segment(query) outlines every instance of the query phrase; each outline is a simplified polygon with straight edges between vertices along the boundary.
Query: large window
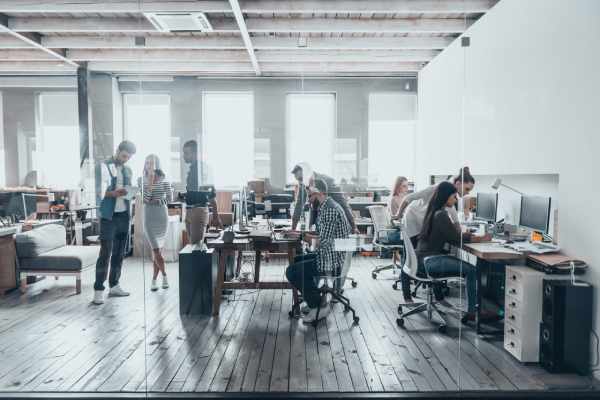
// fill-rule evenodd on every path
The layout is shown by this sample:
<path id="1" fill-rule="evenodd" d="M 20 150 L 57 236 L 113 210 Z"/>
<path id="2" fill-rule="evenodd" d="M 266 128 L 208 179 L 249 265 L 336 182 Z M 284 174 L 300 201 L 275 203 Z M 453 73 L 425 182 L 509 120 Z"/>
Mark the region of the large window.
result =
<path id="1" fill-rule="evenodd" d="M 58 189 L 74 189 L 80 185 L 80 148 L 77 95 L 73 93 L 41 93 L 37 96 L 36 109 L 37 113 L 36 124 L 36 143 L 33 161 L 33 169 L 38 171 L 38 184 Z"/>
<path id="2" fill-rule="evenodd" d="M 411 94 L 389 93 L 374 93 L 369 96 L 368 154 L 368 180 L 370 185 L 385 186 L 391 186 L 396 176 L 401 175 L 406 176 L 410 180 L 414 180 L 415 166 L 416 96 Z"/>
<path id="3" fill-rule="evenodd" d="M 335 162 L 334 169 L 334 177 L 341 182 L 343 181 L 350 182 L 357 177 L 357 159 L 358 155 L 357 148 L 357 140 L 353 138 L 339 138 L 335 140 L 335 151 L 334 158 Z"/>
<path id="4" fill-rule="evenodd" d="M 253 178 L 255 161 L 254 143 L 254 97 L 252 92 L 205 92 L 203 96 L 202 109 L 202 123 L 203 127 L 202 142 L 202 157 L 212 177 L 213 182 L 203 182 L 206 183 L 214 183 L 217 188 L 237 189 Z"/>
<path id="5" fill-rule="evenodd" d="M 6 174 L 5 161 L 4 138 L 4 129 L 3 122 L 4 118 L 3 111 L 3 99 L 2 92 L 0 92 L 0 187 L 4 187 L 6 184 Z"/>
<path id="6" fill-rule="evenodd" d="M 290 172 L 294 165 L 300 162 L 307 162 L 316 171 L 327 174 L 332 176 L 334 168 L 333 156 L 334 152 L 334 143 L 336 132 L 336 98 L 334 93 L 300 93 L 296 94 L 288 94 L 286 98 L 286 111 L 287 167 L 286 171 Z"/>
<path id="7" fill-rule="evenodd" d="M 142 175 L 145 158 L 150 154 L 157 154 L 161 161 L 161 166 L 169 181 L 178 183 L 181 179 L 181 173 L 179 163 L 173 162 L 173 154 L 172 150 L 173 142 L 171 135 L 171 121 L 170 96 L 163 94 L 125 94 L 124 99 L 124 134 L 126 139 L 131 141 L 137 146 L 137 152 L 130 162 L 135 180 Z"/>

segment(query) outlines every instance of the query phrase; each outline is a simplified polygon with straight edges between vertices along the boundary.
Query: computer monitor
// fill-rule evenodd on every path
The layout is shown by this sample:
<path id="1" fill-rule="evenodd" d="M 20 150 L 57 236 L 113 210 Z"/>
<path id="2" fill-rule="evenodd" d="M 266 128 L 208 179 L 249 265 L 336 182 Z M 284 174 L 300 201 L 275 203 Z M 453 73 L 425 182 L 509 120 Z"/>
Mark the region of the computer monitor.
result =
<path id="1" fill-rule="evenodd" d="M 478 193 L 477 196 L 476 212 L 475 217 L 477 219 L 487 221 L 496 222 L 497 214 L 498 197 L 498 193 Z"/>
<path id="2" fill-rule="evenodd" d="M 535 196 L 522 196 L 521 200 L 520 217 L 519 225 L 523 227 L 546 233 L 548 233 L 551 208 L 551 197 Z"/>

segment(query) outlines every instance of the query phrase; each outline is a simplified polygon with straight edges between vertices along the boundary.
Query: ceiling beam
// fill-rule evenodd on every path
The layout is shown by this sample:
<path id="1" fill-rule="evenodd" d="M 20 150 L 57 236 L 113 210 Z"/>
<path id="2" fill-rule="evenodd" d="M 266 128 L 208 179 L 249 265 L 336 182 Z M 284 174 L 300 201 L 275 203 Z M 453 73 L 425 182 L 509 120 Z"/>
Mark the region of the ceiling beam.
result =
<path id="1" fill-rule="evenodd" d="M 423 62 L 431 61 L 440 52 L 436 50 L 361 50 L 341 51 L 271 50 L 262 50 L 255 53 L 259 62 L 293 63 L 298 62 Z M 171 61 L 194 62 L 248 62 L 248 56 L 245 50 L 188 50 L 184 49 L 156 50 L 134 50 L 114 49 L 112 50 L 69 50 L 67 54 L 68 58 L 77 61 L 87 62 L 85 61 L 155 62 L 160 61 L 167 62 Z M 4 55 L 6 59 L 23 60 L 40 60 L 43 58 L 35 58 L 35 54 L 30 54 L 26 51 L 12 50 L 0 51 L 0 58 Z"/>
<path id="2" fill-rule="evenodd" d="M 41 38 L 39 34 L 35 33 L 20 33 L 13 31 L 10 27 L 10 18 L 6 17 L 4 14 L 0 14 L 0 31 L 8 34 L 16 38 L 37 49 L 42 51 L 55 58 L 74 67 L 79 67 L 79 65 L 73 61 L 68 59 L 62 54 L 58 51 L 54 50 L 44 47 L 41 43 Z"/>
<path id="3" fill-rule="evenodd" d="M 10 35 L 6 33 L 0 33 L 0 49 L 30 49 L 33 47 L 22 40 L 14 36 Z"/>
<path id="4" fill-rule="evenodd" d="M 254 75 L 254 70 L 251 63 L 209 63 L 187 62 L 151 62 L 143 63 L 94 61 L 87 64 L 90 71 L 136 74 L 152 73 L 159 74 L 216 74 L 225 75 L 248 74 Z M 373 63 L 350 63 L 329 62 L 325 63 L 267 63 L 261 64 L 261 71 L 265 73 L 288 74 L 318 74 L 355 73 L 391 73 L 414 72 L 419 71 L 422 67 L 422 63 L 389 62 Z"/>
<path id="5" fill-rule="evenodd" d="M 71 74 L 75 74 L 77 69 L 72 65 L 55 61 L 30 62 L 8 61 L 0 61 L 0 75 L 12 75 L 35 74 L 46 74 L 51 75 L 56 74 L 60 75 Z"/>
<path id="6" fill-rule="evenodd" d="M 462 33 L 473 21 L 455 18 L 451 19 L 342 19 L 320 18 L 276 18 L 272 19 L 254 18 L 247 18 L 246 22 L 250 32 L 256 33 L 260 32 L 267 33 L 341 33 L 345 32 L 351 33 Z"/>
<path id="7" fill-rule="evenodd" d="M 239 5 L 238 0 L 229 0 L 230 5 L 235 17 L 242 39 L 244 43 L 252 64 L 255 72 L 257 76 L 260 76 L 261 72 L 248 31 L 244 17 Z"/>
<path id="8" fill-rule="evenodd" d="M 496 4 L 498 0 L 372 0 L 365 1 L 356 0 L 254 0 L 238 2 L 243 13 L 269 13 L 273 12 L 292 13 L 415 13 L 421 14 L 458 13 L 482 13 L 487 11 Z M 79 12 L 102 13 L 122 13 L 175 11 L 215 12 L 219 13 L 232 11 L 227 0 L 174 0 L 168 1 L 146 0 L 115 0 L 109 1 L 87 0 L 39 0 L 32 2 L 28 2 L 21 0 L 0 0 L 0 12 L 15 13 L 21 12 L 36 13 L 75 13 Z"/>
<path id="9" fill-rule="evenodd" d="M 316 18 L 276 18 L 272 19 L 254 18 L 246 18 L 244 22 L 248 32 L 257 33 L 308 33 L 312 32 L 331 33 L 345 32 L 352 33 L 448 33 L 461 34 L 472 24 L 474 20 L 457 18 L 447 19 L 338 19 Z M 40 17 L 22 18 L 8 18 L 8 28 L 15 32 L 35 32 L 44 33 L 57 32 L 64 33 L 87 32 L 113 32 L 117 33 L 130 32 L 156 32 L 155 28 L 146 18 L 86 18 Z M 238 24 L 232 19 L 210 19 L 215 32 L 239 32 Z"/>
<path id="10" fill-rule="evenodd" d="M 42 44 L 49 48 L 88 49 L 214 49 L 227 50 L 246 49 L 242 39 L 237 37 L 163 36 L 146 36 L 145 41 L 145 46 L 136 46 L 134 36 L 110 35 L 98 36 L 79 35 L 59 36 L 42 36 Z M 446 48 L 455 39 L 450 37 L 379 37 L 375 38 L 361 37 L 307 37 L 307 46 L 301 49 L 306 50 L 367 50 L 371 49 L 392 50 L 440 50 Z M 259 36 L 252 38 L 252 43 L 255 50 L 275 50 L 298 49 L 298 37 L 273 37 Z M 0 48 L 19 48 L 15 42 L 5 42 L 0 36 Z"/>
<path id="11" fill-rule="evenodd" d="M 40 51 L 32 47 L 28 49 L 10 49 L 8 50 L 4 49 L 0 50 L 0 60 L 7 61 L 56 61 L 56 57 L 45 52 Z"/>

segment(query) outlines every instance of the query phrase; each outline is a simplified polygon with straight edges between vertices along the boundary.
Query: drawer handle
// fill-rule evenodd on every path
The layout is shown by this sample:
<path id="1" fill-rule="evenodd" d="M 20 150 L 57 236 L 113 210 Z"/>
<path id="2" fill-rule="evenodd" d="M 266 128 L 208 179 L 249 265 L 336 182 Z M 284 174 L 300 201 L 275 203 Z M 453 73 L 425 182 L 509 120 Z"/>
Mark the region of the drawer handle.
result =
<path id="1" fill-rule="evenodd" d="M 512 342 L 511 341 L 510 346 L 514 348 L 515 346 L 514 342 Z"/>
<path id="2" fill-rule="evenodd" d="M 511 328 L 510 331 L 510 333 L 515 334 L 515 330 Z"/>
<path id="3" fill-rule="evenodd" d="M 516 290 L 515 289 L 511 289 L 510 292 L 512 294 L 516 294 Z"/>
<path id="4" fill-rule="evenodd" d="M 518 279 L 517 278 L 516 275 L 513 275 L 512 278 L 514 280 Z"/>
<path id="5" fill-rule="evenodd" d="M 508 318 L 514 321 L 515 320 L 515 316 L 513 315 L 512 315 Z"/>
<path id="6" fill-rule="evenodd" d="M 511 307 L 515 308 L 516 307 L 516 303 L 514 302 L 512 302 L 511 305 Z"/>

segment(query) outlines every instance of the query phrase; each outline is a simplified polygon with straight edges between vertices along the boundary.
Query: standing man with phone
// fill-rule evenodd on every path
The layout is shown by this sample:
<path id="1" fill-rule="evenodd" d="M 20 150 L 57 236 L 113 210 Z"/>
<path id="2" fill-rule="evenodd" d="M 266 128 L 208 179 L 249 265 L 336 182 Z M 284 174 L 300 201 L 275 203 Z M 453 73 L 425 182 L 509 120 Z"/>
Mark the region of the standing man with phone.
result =
<path id="1" fill-rule="evenodd" d="M 119 145 L 114 156 L 100 164 L 101 190 L 103 194 L 99 210 L 100 218 L 100 253 L 96 265 L 96 274 L 93 303 L 101 305 L 104 301 L 104 284 L 108 276 L 109 284 L 109 297 L 120 297 L 129 296 L 128 292 L 124 291 L 119 284 L 126 243 L 128 239 L 131 216 L 130 199 L 126 187 L 131 187 L 132 173 L 130 168 L 125 165 L 136 152 L 136 146 L 131 141 L 123 141 Z M 109 273 L 109 261 L 110 263 L 110 276 Z"/>

